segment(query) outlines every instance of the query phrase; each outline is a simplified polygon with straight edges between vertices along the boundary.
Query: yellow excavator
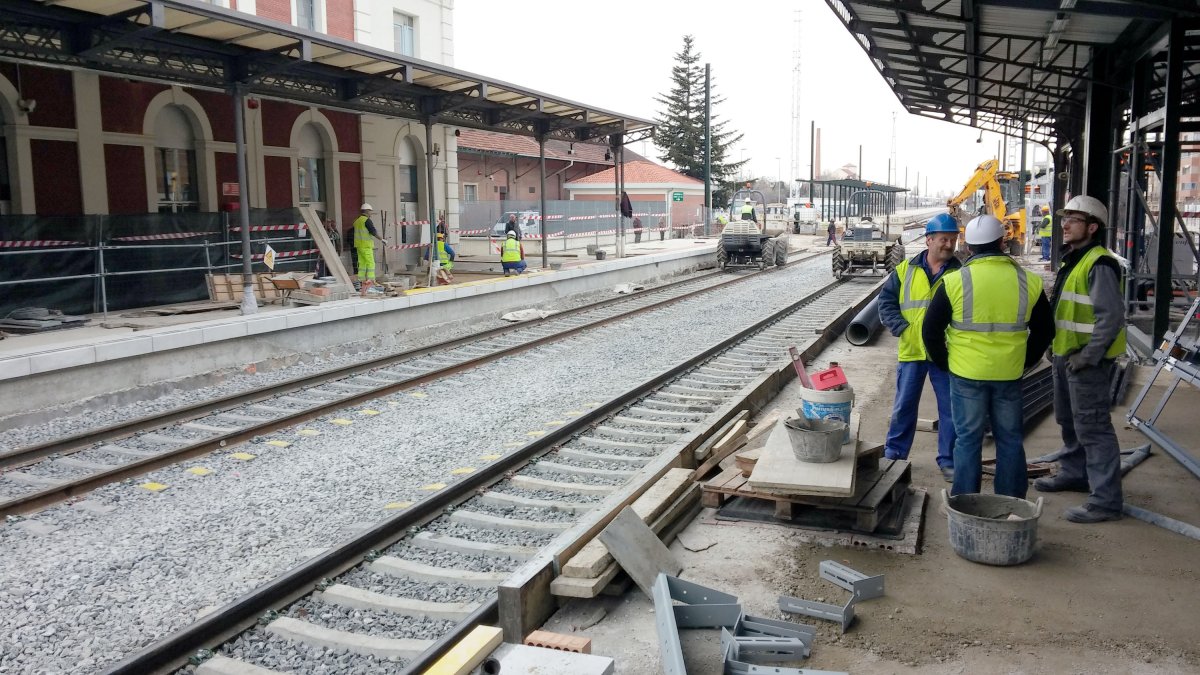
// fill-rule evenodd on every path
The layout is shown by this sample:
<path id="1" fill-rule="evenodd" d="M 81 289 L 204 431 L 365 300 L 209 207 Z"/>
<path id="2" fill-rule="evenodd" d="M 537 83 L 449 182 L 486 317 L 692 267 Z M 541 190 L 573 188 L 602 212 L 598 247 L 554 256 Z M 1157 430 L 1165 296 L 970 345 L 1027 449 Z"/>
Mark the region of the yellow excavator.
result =
<path id="1" fill-rule="evenodd" d="M 979 165 L 958 195 L 946 201 L 949 212 L 958 222 L 961 233 L 967 222 L 976 215 L 989 213 L 1005 224 L 1005 248 L 1011 254 L 1018 255 L 1024 252 L 1026 237 L 1026 214 L 1024 206 L 1024 193 L 1019 174 L 1012 172 L 999 172 L 997 159 L 989 159 Z M 961 205 L 982 188 L 985 194 L 984 203 L 978 213 L 966 213 Z M 1010 211 L 1009 205 L 1022 205 Z"/>

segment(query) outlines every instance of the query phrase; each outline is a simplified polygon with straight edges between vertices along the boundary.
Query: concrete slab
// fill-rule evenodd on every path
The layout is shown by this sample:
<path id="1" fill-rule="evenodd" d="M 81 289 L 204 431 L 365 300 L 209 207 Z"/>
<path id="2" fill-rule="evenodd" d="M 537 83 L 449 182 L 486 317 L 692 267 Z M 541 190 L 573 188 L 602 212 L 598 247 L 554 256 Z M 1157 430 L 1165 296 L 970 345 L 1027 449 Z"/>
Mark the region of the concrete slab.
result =
<path id="1" fill-rule="evenodd" d="M 95 347 L 88 345 L 54 350 L 30 355 L 28 359 L 31 374 L 67 369 L 94 363 L 96 359 Z"/>
<path id="2" fill-rule="evenodd" d="M 286 329 L 287 326 L 286 317 L 279 315 L 271 315 L 267 316 L 255 317 L 247 319 L 247 334 L 252 335 L 276 331 Z"/>
<path id="3" fill-rule="evenodd" d="M 265 631 L 285 639 L 301 642 L 309 645 L 349 651 L 353 653 L 376 656 L 382 658 L 414 658 L 434 643 L 432 640 L 385 638 L 330 629 L 311 623 L 288 617 L 281 617 L 267 625 Z"/>
<path id="4" fill-rule="evenodd" d="M 152 352 L 153 348 L 153 339 L 147 336 L 127 338 L 106 342 L 96 342 L 96 361 L 104 361 L 133 357 Z"/>
<path id="5" fill-rule="evenodd" d="M 226 323 L 218 325 L 205 327 L 202 330 L 203 342 L 213 342 L 244 337 L 248 334 L 248 329 L 246 323 L 242 322 Z"/>
<path id="6" fill-rule="evenodd" d="M 499 663 L 499 670 L 493 670 L 488 672 L 500 672 L 506 675 L 539 675 L 551 673 L 569 673 L 573 675 L 612 675 L 615 671 L 615 663 L 612 658 L 593 654 L 580 654 L 523 645 L 504 643 L 490 656 Z M 631 663 L 635 667 L 628 672 L 649 672 L 640 670 L 639 666 Z M 478 669 L 473 671 L 473 675 L 484 672 Z"/>
<path id="7" fill-rule="evenodd" d="M 153 348 L 156 352 L 180 349 L 200 344 L 203 340 L 203 331 L 199 329 L 185 329 L 151 335 Z"/>
<path id="8" fill-rule="evenodd" d="M 287 328 L 292 329 L 317 324 L 322 322 L 322 315 L 323 309 L 308 309 L 287 314 L 285 318 Z"/>

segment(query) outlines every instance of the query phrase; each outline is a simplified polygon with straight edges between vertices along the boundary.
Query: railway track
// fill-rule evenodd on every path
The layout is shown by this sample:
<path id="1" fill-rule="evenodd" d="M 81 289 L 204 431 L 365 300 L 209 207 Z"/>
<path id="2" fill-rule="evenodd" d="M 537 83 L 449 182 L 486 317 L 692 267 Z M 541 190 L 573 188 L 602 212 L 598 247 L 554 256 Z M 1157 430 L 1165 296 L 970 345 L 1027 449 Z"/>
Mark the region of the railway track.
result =
<path id="1" fill-rule="evenodd" d="M 524 562 L 571 544 L 574 525 L 607 505 L 604 499 L 647 479 L 649 468 L 691 447 L 717 426 L 785 361 L 785 347 L 811 341 L 831 325 L 845 320 L 869 296 L 871 285 L 835 281 L 661 375 L 609 401 L 423 499 L 358 536 L 301 564 L 113 667 L 111 673 L 171 672 L 193 656 L 197 673 L 225 673 L 245 662 L 272 671 L 377 672 L 403 664 L 407 672 L 419 672 L 470 627 L 497 619 L 496 587 Z"/>
<path id="2" fill-rule="evenodd" d="M 735 284 L 769 271 L 732 275 L 718 272 L 557 313 L 546 318 L 480 332 L 448 341 L 277 383 L 267 387 L 207 401 L 22 448 L 0 454 L 0 481 L 8 488 L 0 494 L 0 517 L 29 513 L 107 485 L 286 428 L 333 411 L 446 378 L 474 367 Z M 817 258 L 823 253 L 795 256 L 790 265 Z"/>

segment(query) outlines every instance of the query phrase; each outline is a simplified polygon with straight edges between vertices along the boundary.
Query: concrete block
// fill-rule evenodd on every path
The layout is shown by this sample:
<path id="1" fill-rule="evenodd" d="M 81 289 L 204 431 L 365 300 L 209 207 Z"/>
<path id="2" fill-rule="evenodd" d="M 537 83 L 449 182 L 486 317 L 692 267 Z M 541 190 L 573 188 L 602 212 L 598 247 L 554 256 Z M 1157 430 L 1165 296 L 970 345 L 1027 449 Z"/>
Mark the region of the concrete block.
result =
<path id="1" fill-rule="evenodd" d="M 95 345 L 97 362 L 113 360 L 138 356 L 149 353 L 153 351 L 153 342 L 151 337 L 145 336 L 100 342 Z"/>
<path id="2" fill-rule="evenodd" d="M 203 339 L 203 332 L 199 329 L 185 329 L 187 330 L 175 331 L 152 335 L 153 349 L 155 352 L 172 350 L 201 344 Z"/>
<path id="3" fill-rule="evenodd" d="M 241 338 L 247 336 L 247 326 L 245 321 L 239 320 L 235 320 L 227 323 L 204 327 L 202 330 L 203 340 L 204 343 L 214 342 L 224 340 Z"/>
<path id="4" fill-rule="evenodd" d="M 267 625 L 266 631 L 282 638 L 316 646 L 385 658 L 400 658 L 413 659 L 433 644 L 434 640 L 378 637 L 330 629 L 289 617 L 281 617 Z"/>
<path id="5" fill-rule="evenodd" d="M 427 292 L 405 297 L 409 300 L 409 307 L 415 307 L 425 305 L 442 299 L 432 292 Z"/>
<path id="6" fill-rule="evenodd" d="M 384 311 L 394 311 L 406 309 L 411 306 L 410 299 L 406 296 L 383 299 Z"/>
<path id="7" fill-rule="evenodd" d="M 330 306 L 322 306 L 320 309 L 322 322 L 328 322 L 342 320 L 355 317 L 353 305 L 342 303 L 330 303 Z"/>
<path id="8" fill-rule="evenodd" d="M 29 356 L 30 373 L 34 374 L 81 366 L 94 363 L 96 359 L 94 346 L 81 346 L 36 353 Z"/>
<path id="9" fill-rule="evenodd" d="M 353 305 L 354 312 L 354 316 L 365 316 L 381 312 L 384 308 L 382 302 L 378 301 L 365 301 L 355 305 Z"/>
<path id="10" fill-rule="evenodd" d="M 287 328 L 285 315 L 281 315 L 262 316 L 249 319 L 246 321 L 247 329 L 247 335 L 252 335 L 283 330 Z"/>
<path id="11" fill-rule="evenodd" d="M 462 286 L 454 289 L 454 299 L 472 297 L 481 293 L 481 287 L 475 286 Z"/>
<path id="12" fill-rule="evenodd" d="M 500 671 L 506 675 L 532 675 L 536 673 L 570 673 L 574 675 L 611 675 L 616 672 L 613 658 L 587 654 L 582 654 L 507 643 L 501 645 L 492 655 L 501 665 Z"/>
<path id="13" fill-rule="evenodd" d="M 18 357 L 0 359 L 0 379 L 8 379 L 29 376 L 31 373 L 31 366 L 29 356 Z"/>
<path id="14" fill-rule="evenodd" d="M 334 584 L 316 596 L 323 602 L 356 609 L 384 611 L 393 614 L 422 618 L 461 621 L 471 614 L 479 605 L 475 603 L 463 603 L 435 602 L 398 597 L 341 584 Z"/>
<path id="15" fill-rule="evenodd" d="M 302 311 L 287 314 L 285 318 L 287 328 L 290 329 L 322 323 L 322 310 L 318 308 Z"/>

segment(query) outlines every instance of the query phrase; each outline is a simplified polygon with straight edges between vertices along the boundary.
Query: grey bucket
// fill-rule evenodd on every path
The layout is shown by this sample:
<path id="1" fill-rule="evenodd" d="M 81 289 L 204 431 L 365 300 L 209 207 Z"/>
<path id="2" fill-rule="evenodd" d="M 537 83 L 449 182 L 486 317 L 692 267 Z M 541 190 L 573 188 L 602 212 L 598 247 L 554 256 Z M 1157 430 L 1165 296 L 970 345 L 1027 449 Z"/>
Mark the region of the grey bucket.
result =
<path id="1" fill-rule="evenodd" d="M 844 421 L 798 417 L 786 419 L 784 423 L 793 453 L 799 461 L 813 463 L 829 463 L 837 461 L 840 457 L 847 425 Z"/>
<path id="2" fill-rule="evenodd" d="M 1043 500 L 1040 496 L 1036 504 L 1023 499 L 1001 495 L 966 494 L 950 497 L 944 488 L 942 494 L 946 507 L 950 544 L 958 555 L 974 562 L 1000 566 L 1016 565 L 1027 561 L 1033 555 L 1037 539 L 1037 523 L 1042 511 Z"/>

